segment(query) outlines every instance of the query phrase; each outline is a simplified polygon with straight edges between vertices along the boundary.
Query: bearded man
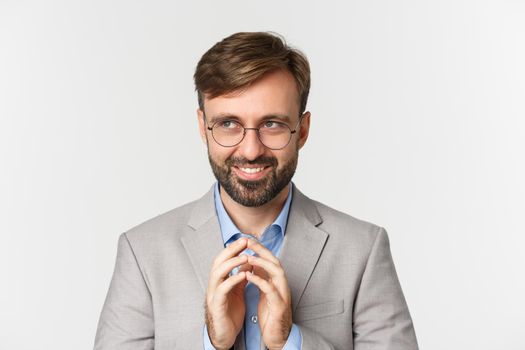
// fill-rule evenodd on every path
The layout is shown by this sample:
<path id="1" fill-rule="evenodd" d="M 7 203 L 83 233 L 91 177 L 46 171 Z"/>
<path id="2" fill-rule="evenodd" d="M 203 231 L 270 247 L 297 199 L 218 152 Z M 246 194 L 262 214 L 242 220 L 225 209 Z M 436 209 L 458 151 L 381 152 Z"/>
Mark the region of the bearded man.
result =
<path id="1" fill-rule="evenodd" d="M 115 270 L 98 325 L 95 347 L 99 350 L 247 349 L 301 349 L 410 350 L 418 348 L 412 321 L 393 264 L 387 235 L 384 229 L 332 209 L 305 196 L 291 181 L 297 166 L 299 151 L 308 139 L 311 114 L 306 109 L 310 83 L 310 69 L 306 57 L 272 33 L 235 33 L 214 45 L 200 59 L 194 75 L 199 104 L 197 116 L 201 138 L 207 146 L 209 161 L 217 181 L 202 198 L 154 218 L 120 235 Z"/>

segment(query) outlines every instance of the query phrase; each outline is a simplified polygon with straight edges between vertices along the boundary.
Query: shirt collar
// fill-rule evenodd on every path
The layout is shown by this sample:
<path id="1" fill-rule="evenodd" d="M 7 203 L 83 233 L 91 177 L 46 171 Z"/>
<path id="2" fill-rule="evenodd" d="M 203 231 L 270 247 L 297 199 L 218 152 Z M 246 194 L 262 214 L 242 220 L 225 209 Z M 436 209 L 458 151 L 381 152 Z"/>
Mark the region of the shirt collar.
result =
<path id="1" fill-rule="evenodd" d="M 219 188 L 219 184 L 217 181 L 214 187 L 214 194 L 215 206 L 221 230 L 221 234 L 223 239 L 223 243 L 227 243 L 230 238 L 236 234 L 241 232 L 235 225 L 226 211 L 224 207 L 220 195 Z M 275 220 L 270 226 L 278 226 L 282 235 L 284 236 L 286 228 L 290 206 L 291 205 L 293 184 L 294 183 L 290 182 L 289 193 L 284 205 L 281 211 Z"/>

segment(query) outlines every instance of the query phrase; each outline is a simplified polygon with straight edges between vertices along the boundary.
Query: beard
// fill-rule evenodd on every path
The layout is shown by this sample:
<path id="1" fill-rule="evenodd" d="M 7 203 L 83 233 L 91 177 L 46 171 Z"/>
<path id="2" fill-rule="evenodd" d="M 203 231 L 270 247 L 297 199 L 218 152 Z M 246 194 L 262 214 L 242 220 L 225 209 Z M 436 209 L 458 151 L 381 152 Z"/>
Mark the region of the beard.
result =
<path id="1" fill-rule="evenodd" d="M 278 160 L 274 157 L 260 157 L 251 161 L 243 157 L 230 157 L 225 160 L 223 164 L 217 163 L 211 156 L 208 148 L 208 157 L 213 172 L 220 185 L 235 202 L 247 207 L 256 207 L 264 205 L 276 197 L 290 182 L 295 172 L 298 162 L 298 148 L 295 152 L 291 159 L 284 164 L 280 170 L 277 170 Z M 259 180 L 247 180 L 239 178 L 232 170 L 233 167 L 240 167 L 253 164 L 268 166 L 272 167 L 271 171 L 263 178 Z"/>

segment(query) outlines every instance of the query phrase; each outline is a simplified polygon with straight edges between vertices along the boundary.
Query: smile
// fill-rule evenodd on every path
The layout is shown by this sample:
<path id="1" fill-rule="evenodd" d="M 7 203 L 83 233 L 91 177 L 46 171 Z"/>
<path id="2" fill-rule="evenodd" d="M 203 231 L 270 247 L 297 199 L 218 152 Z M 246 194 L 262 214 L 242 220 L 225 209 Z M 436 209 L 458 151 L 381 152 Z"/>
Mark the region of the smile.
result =
<path id="1" fill-rule="evenodd" d="M 267 175 L 270 171 L 272 167 L 271 166 L 247 167 L 240 167 L 234 166 L 233 168 L 235 173 L 240 177 L 246 180 L 256 180 L 261 179 Z"/>
<path id="2" fill-rule="evenodd" d="M 265 168 L 263 167 L 259 168 L 238 168 L 242 171 L 246 173 L 257 173 L 263 170 Z"/>

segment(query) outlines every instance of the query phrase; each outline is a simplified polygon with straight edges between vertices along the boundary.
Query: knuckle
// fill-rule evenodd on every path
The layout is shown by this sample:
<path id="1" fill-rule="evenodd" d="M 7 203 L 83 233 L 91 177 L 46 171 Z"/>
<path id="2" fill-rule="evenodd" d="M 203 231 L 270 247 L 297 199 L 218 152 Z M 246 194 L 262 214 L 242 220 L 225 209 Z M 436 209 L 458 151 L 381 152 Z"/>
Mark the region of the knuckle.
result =
<path id="1" fill-rule="evenodd" d="M 220 255 L 216 257 L 215 257 L 213 261 L 212 266 L 215 267 L 219 264 L 220 259 Z"/>
<path id="2" fill-rule="evenodd" d="M 211 269 L 210 274 L 210 278 L 216 279 L 217 277 L 217 272 L 218 268 L 219 267 L 215 266 Z"/>

